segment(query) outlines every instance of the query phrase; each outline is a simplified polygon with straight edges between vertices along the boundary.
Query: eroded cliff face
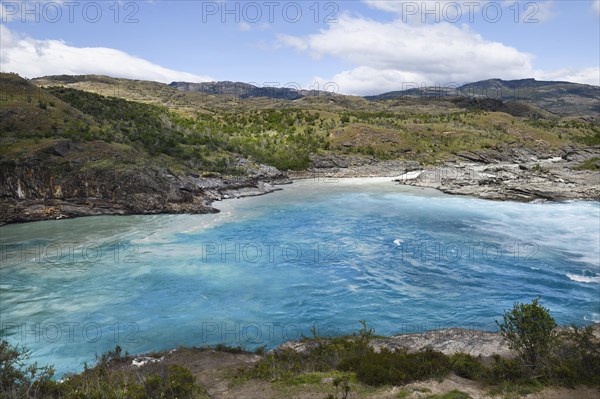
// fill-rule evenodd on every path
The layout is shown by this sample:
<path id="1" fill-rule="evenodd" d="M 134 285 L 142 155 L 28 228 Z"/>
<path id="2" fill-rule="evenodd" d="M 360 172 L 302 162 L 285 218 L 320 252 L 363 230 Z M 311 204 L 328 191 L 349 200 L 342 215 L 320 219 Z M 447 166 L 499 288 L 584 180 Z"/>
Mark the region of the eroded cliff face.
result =
<path id="1" fill-rule="evenodd" d="M 226 197 L 260 194 L 274 190 L 271 184 L 287 183 L 287 177 L 277 169 L 239 159 L 239 165 L 247 172 L 246 176 L 227 179 L 220 177 L 204 177 L 192 171 L 175 171 L 146 158 L 134 149 L 103 142 L 73 143 L 66 140 L 57 140 L 34 146 L 9 157 L 3 157 L 0 163 L 0 224 L 50 219 L 109 214 L 207 213 L 219 212 L 210 206 L 211 202 Z"/>

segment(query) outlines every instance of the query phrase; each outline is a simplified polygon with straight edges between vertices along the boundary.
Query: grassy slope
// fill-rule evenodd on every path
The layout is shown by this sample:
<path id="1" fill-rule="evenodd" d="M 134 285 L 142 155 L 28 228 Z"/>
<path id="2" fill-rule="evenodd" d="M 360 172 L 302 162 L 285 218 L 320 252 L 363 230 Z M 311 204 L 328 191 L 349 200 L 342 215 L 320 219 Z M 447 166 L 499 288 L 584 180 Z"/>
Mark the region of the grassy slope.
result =
<path id="1" fill-rule="evenodd" d="M 164 107 L 111 97 L 104 97 L 93 93 L 69 89 L 41 89 L 16 75 L 2 74 L 0 78 L 1 91 L 0 102 L 1 123 L 0 128 L 1 153 L 3 161 L 23 160 L 54 145 L 59 139 L 67 139 L 73 142 L 96 144 L 82 146 L 83 168 L 89 162 L 109 167 L 111 162 L 122 160 L 128 164 L 139 163 L 144 160 L 159 165 L 182 171 L 193 169 L 227 172 L 234 155 L 220 148 L 210 137 L 192 132 L 184 126 L 183 118 Z M 124 152 L 137 155 L 126 160 L 120 154 Z"/>
<path id="2" fill-rule="evenodd" d="M 16 139 L 40 137 L 50 137 L 56 135 L 66 135 L 71 132 L 88 128 L 98 128 L 90 117 L 85 115 L 66 103 L 49 94 L 44 90 L 33 85 L 14 74 L 0 74 L 0 132 L 3 138 L 12 137 Z"/>
<path id="3" fill-rule="evenodd" d="M 213 131 L 225 135 L 227 141 L 236 143 L 229 149 L 254 156 L 261 160 L 281 167 L 306 165 L 306 152 L 328 151 L 374 155 L 383 158 L 403 158 L 431 162 L 447 158 L 458 151 L 486 149 L 498 145 L 514 145 L 546 150 L 556 149 L 566 144 L 594 144 L 600 142 L 600 130 L 597 125 L 570 118 L 559 119 L 540 109 L 528 105 L 513 103 L 507 105 L 506 110 L 514 115 L 501 112 L 484 112 L 480 110 L 462 108 L 450 99 L 403 98 L 372 102 L 359 97 L 347 96 L 306 97 L 295 101 L 276 100 L 265 98 L 242 99 L 223 96 L 213 96 L 197 93 L 179 92 L 165 84 L 100 77 L 50 77 L 34 81 L 39 85 L 59 84 L 99 93 L 111 94 L 127 99 L 166 105 L 172 111 L 191 116 L 204 129 L 207 125 Z M 319 144 L 291 140 L 291 149 L 284 151 L 281 156 L 287 156 L 291 150 L 305 161 L 295 165 L 286 165 L 263 154 L 272 154 L 274 149 L 285 147 L 291 134 L 304 134 L 308 130 Z M 257 111 L 276 112 L 273 110 L 303 111 L 319 117 L 313 121 L 297 119 L 290 130 L 285 124 L 271 125 L 267 121 L 272 115 L 259 115 Z M 537 113 L 542 119 L 515 116 Z M 252 141 L 262 141 L 267 143 L 260 148 Z M 203 119 L 195 119 L 199 113 Z"/>
<path id="4" fill-rule="evenodd" d="M 182 92 L 161 83 L 94 76 L 66 76 L 42 78 L 28 82 L 14 75 L 3 74 L 0 80 L 3 86 L 0 113 L 2 117 L 1 140 L 13 146 L 24 139 L 65 138 L 75 141 L 99 140 L 133 147 L 149 156 L 185 169 L 231 173 L 238 173 L 232 165 L 236 153 L 284 169 L 301 169 L 309 166 L 309 155 L 315 153 L 355 153 L 374 156 L 383 159 L 407 159 L 431 163 L 450 158 L 459 151 L 482 150 L 499 146 L 525 147 L 550 152 L 568 144 L 600 144 L 600 127 L 586 121 L 543 117 L 533 118 L 515 116 L 502 112 L 489 112 L 467 105 L 460 106 L 451 99 L 404 98 L 382 101 L 368 101 L 360 97 L 344 96 L 315 96 L 293 101 L 258 98 L 243 99 Z"/>
<path id="5" fill-rule="evenodd" d="M 114 142 L 92 141 L 92 137 L 99 139 L 103 132 L 102 126 L 91 117 L 49 93 L 12 74 L 0 74 L 0 158 L 1 162 L 22 163 L 34 158 L 40 159 L 40 155 L 65 138 L 75 141 L 84 141 L 81 135 L 87 135 L 90 139 L 88 144 L 84 146 L 78 161 L 83 169 L 103 162 L 112 164 L 133 163 L 145 158 L 144 154 L 127 145 Z M 62 167 L 62 160 L 51 158 L 47 166 L 59 171 Z"/>

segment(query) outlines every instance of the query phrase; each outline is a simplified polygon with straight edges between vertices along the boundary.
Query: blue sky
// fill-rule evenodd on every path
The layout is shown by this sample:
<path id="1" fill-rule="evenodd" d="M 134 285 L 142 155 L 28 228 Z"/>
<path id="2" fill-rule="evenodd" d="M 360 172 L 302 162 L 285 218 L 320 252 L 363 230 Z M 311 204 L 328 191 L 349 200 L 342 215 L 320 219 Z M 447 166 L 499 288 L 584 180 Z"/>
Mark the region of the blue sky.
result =
<path id="1" fill-rule="evenodd" d="M 543 1 L 489 0 L 448 0 L 388 1 L 372 0 L 334 1 L 196 1 L 192 0 L 118 1 L 11 1 L 1 0 L 0 65 L 3 72 L 16 72 L 29 78 L 52 74 L 97 74 L 162 81 L 184 80 L 188 81 L 225 80 L 248 82 L 261 86 L 280 86 L 295 84 L 305 87 L 321 88 L 332 81 L 339 92 L 350 94 L 373 94 L 418 85 L 458 84 L 489 78 L 563 80 L 600 85 L 600 0 Z"/>

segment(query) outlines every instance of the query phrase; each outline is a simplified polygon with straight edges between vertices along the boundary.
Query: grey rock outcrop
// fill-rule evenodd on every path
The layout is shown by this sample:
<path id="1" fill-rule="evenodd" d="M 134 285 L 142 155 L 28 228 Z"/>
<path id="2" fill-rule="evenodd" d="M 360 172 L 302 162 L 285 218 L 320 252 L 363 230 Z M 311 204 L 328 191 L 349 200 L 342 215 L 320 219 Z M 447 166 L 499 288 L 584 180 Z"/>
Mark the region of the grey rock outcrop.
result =
<path id="1" fill-rule="evenodd" d="M 401 184 L 422 187 L 434 188 L 449 194 L 468 195 L 486 199 L 528 201 L 541 199 L 545 200 L 600 199 L 600 171 L 577 170 L 577 166 L 584 161 L 600 157 L 600 146 L 582 148 L 567 148 L 563 155 L 543 159 L 528 151 L 504 152 L 494 151 L 459 153 L 457 160 L 435 167 L 429 167 L 417 172 L 402 174 L 396 181 Z"/>
<path id="2" fill-rule="evenodd" d="M 2 159 L 0 167 L 0 224 L 75 217 L 114 214 L 213 213 L 219 211 L 211 206 L 211 202 L 227 198 L 263 194 L 276 190 L 275 184 L 290 183 L 286 175 L 275 168 L 251 162 L 242 158 L 238 159 L 236 166 L 246 172 L 246 176 L 232 177 L 205 177 L 198 173 L 176 172 L 147 160 L 140 164 L 133 162 L 125 164 L 103 158 L 93 159 L 81 159 L 90 155 L 81 145 L 61 139 L 40 150 L 15 160 Z M 101 144 L 93 143 L 101 150 Z"/>

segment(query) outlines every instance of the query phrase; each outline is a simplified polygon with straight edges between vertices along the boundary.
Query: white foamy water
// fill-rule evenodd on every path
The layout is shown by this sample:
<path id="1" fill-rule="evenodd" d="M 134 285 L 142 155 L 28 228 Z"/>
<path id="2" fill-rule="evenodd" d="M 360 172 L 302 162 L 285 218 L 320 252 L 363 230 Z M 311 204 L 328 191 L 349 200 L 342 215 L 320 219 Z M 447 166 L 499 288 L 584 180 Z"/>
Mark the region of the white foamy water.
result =
<path id="1" fill-rule="evenodd" d="M 566 275 L 570 280 L 583 283 L 600 283 L 600 276 L 593 276 L 579 275 L 568 273 Z"/>

